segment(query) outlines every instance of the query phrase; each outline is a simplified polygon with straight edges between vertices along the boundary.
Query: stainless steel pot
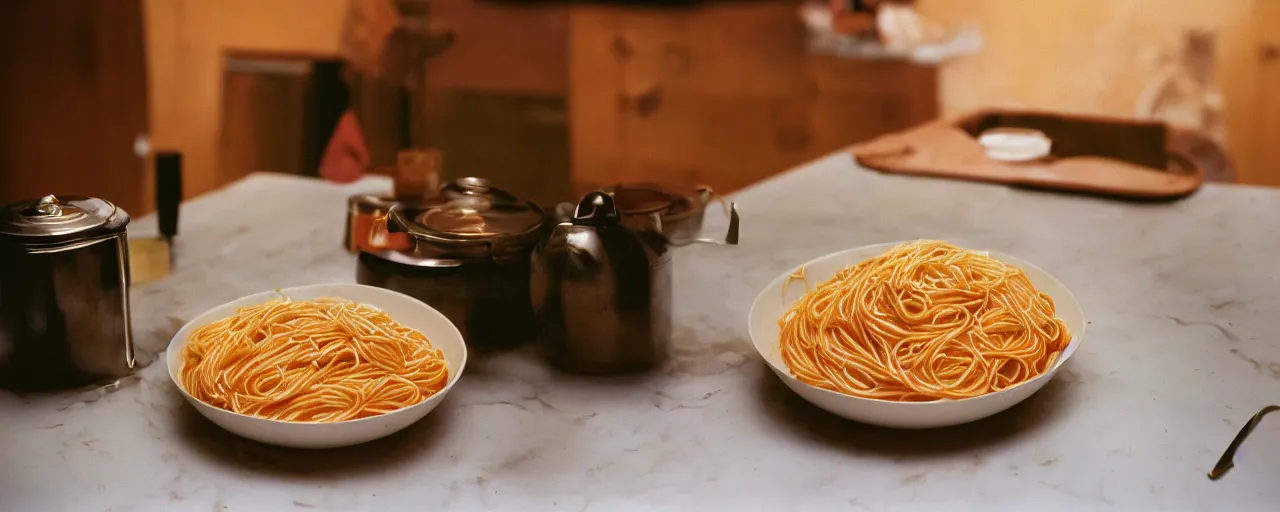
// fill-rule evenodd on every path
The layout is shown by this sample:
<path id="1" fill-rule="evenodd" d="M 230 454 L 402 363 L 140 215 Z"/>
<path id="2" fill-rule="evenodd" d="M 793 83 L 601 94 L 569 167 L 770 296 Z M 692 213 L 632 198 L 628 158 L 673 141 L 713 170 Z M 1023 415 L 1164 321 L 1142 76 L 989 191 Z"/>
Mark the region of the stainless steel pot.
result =
<path id="1" fill-rule="evenodd" d="M 129 266 L 126 227 L 130 219 L 126 212 L 105 200 L 78 196 L 50 197 L 14 203 L 0 210 L 0 387 L 24 390 L 63 389 L 128 375 L 134 368 L 134 359 L 129 300 Z"/>
<path id="2" fill-rule="evenodd" d="M 544 211 L 538 206 L 492 186 L 482 178 L 462 178 L 443 187 L 436 199 L 416 204 L 402 203 L 392 207 L 383 223 L 374 225 L 373 243 L 386 238 L 380 231 L 409 234 L 413 247 L 401 250 L 379 247 L 364 251 L 358 257 L 357 282 L 389 289 L 410 295 L 441 311 L 459 328 L 468 343 L 479 348 L 509 347 L 529 341 L 537 336 L 538 330 L 530 298 L 530 256 L 534 245 L 543 233 Z"/>

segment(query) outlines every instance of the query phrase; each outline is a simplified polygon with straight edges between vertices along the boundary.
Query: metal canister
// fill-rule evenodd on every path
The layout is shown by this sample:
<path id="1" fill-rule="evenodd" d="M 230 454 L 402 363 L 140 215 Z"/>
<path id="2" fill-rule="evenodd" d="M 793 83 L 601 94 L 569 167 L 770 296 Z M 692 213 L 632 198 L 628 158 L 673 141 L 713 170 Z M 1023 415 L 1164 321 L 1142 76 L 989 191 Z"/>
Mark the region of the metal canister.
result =
<path id="1" fill-rule="evenodd" d="M 129 300 L 128 213 L 107 201 L 85 196 L 51 196 L 19 202 L 0 209 L 0 386 L 11 389 L 30 390 L 64 389 L 125 376 L 133 371 L 135 361 Z"/>

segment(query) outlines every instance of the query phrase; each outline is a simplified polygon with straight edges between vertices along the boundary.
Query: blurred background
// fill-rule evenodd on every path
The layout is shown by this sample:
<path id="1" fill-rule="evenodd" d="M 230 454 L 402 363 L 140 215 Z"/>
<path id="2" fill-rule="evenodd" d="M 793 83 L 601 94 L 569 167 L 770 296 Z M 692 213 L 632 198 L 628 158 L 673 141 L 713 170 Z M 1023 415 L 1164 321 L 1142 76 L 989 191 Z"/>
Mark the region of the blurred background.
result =
<path id="1" fill-rule="evenodd" d="M 732 191 L 856 142 L 980 108 L 1007 107 L 1162 120 L 1193 132 L 1210 180 L 1280 186 L 1280 173 L 1269 166 L 1280 154 L 1280 89 L 1262 86 L 1279 78 L 1280 32 L 1262 30 L 1280 23 L 1280 1 L 1112 0 L 724 1 L 583 2 L 451 0 L 54 0 L 6 3 L 0 16 L 0 62 L 0 202 L 64 192 L 108 198 L 136 215 L 155 209 L 149 152 L 155 148 L 183 153 L 183 196 L 190 199 L 260 170 L 345 181 L 394 164 L 397 150 L 423 146 L 442 150 L 444 177 L 481 175 L 524 197 L 548 203 L 606 184 L 638 180 Z"/>

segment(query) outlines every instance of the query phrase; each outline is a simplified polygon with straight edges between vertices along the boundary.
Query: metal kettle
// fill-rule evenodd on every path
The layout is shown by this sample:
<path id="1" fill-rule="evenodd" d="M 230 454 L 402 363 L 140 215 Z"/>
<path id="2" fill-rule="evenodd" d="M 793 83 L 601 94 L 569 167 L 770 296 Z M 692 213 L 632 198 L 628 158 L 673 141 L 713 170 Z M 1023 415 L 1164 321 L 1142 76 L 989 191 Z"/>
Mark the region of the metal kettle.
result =
<path id="1" fill-rule="evenodd" d="M 657 233 L 633 231 L 622 225 L 622 216 L 612 196 L 603 192 L 591 192 L 581 200 L 570 220 L 558 224 L 533 256 L 532 299 L 539 316 L 544 354 L 553 365 L 570 372 L 593 374 L 619 373 L 649 369 L 662 361 L 670 341 L 672 328 L 672 284 L 671 255 Z"/>

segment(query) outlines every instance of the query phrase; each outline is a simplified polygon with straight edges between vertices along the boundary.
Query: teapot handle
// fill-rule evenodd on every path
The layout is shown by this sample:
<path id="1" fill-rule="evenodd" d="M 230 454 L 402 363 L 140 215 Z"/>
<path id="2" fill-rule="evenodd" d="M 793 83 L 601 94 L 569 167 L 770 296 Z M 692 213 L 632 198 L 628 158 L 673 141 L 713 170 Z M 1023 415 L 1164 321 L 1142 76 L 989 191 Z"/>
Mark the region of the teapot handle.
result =
<path id="1" fill-rule="evenodd" d="M 696 238 L 687 243 L 703 243 L 724 246 L 736 246 L 739 242 L 739 227 L 740 221 L 738 212 L 736 208 L 736 203 L 729 203 L 728 209 L 729 225 L 725 236 L 723 240 L 707 238 Z M 679 245 L 688 245 L 687 244 L 677 244 Z"/>
<path id="2" fill-rule="evenodd" d="M 704 185 L 699 185 L 694 188 L 695 191 L 694 202 L 702 207 L 709 205 L 713 201 L 719 203 L 726 218 L 731 218 L 731 209 L 729 203 L 724 196 L 718 194 L 710 186 Z"/>

